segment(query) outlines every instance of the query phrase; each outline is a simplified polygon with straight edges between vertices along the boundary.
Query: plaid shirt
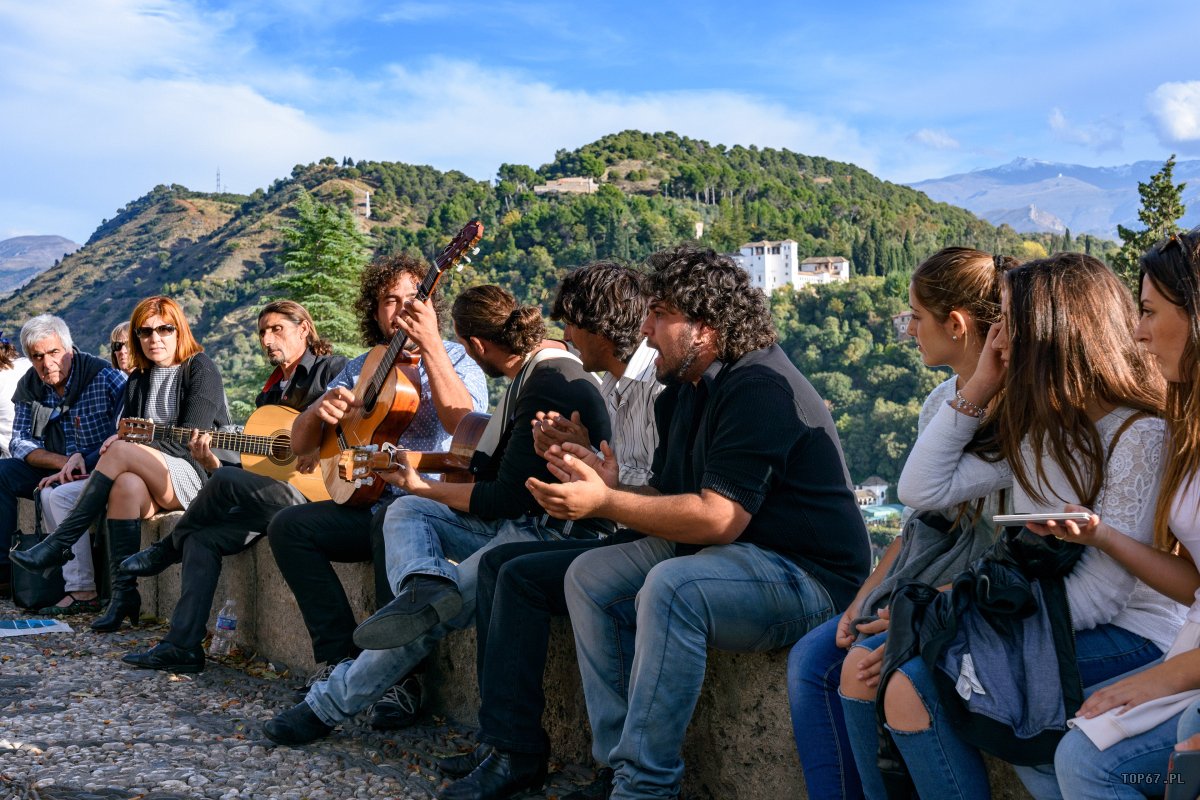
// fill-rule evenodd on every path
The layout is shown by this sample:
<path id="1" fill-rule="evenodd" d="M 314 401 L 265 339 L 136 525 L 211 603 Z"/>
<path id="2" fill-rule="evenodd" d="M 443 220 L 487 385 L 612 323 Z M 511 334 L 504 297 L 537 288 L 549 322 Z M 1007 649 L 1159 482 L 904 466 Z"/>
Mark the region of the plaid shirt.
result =
<path id="1" fill-rule="evenodd" d="M 106 367 L 100 371 L 84 389 L 77 402 L 68 411 L 72 423 L 63 426 L 67 446 L 64 455 L 83 454 L 90 469 L 98 455 L 99 446 L 116 431 L 116 426 L 123 409 L 126 376 L 116 368 Z M 43 441 L 32 437 L 32 404 L 28 402 L 16 403 L 10 452 L 13 458 L 24 459 L 35 450 L 44 448 Z M 62 399 L 52 387 L 42 384 L 42 403 L 53 408 Z M 72 369 L 66 392 L 70 393 L 71 383 L 81 371 Z"/>

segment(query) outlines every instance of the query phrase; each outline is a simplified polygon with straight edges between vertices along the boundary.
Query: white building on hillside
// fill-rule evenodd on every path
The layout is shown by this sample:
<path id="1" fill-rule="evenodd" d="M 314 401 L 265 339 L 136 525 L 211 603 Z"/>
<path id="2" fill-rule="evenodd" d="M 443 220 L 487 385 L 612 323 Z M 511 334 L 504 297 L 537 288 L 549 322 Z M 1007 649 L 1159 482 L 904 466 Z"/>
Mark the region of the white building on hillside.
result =
<path id="1" fill-rule="evenodd" d="M 806 258 L 801 262 L 799 272 L 794 282 L 798 289 L 801 285 L 825 284 L 848 281 L 850 276 L 850 263 L 848 259 L 838 256 L 817 256 Z"/>
<path id="2" fill-rule="evenodd" d="M 744 244 L 731 258 L 750 275 L 751 285 L 761 289 L 768 295 L 780 288 L 788 287 L 794 290 L 811 285 L 847 281 L 849 277 L 849 260 L 839 257 L 811 257 L 800 261 L 798 254 L 798 243 L 790 239 L 781 241 L 761 241 Z"/>
<path id="3" fill-rule="evenodd" d="M 854 487 L 859 506 L 884 505 L 887 499 L 887 494 L 890 487 L 890 483 L 877 476 L 873 475 Z M 873 497 L 873 502 L 869 499 Z"/>

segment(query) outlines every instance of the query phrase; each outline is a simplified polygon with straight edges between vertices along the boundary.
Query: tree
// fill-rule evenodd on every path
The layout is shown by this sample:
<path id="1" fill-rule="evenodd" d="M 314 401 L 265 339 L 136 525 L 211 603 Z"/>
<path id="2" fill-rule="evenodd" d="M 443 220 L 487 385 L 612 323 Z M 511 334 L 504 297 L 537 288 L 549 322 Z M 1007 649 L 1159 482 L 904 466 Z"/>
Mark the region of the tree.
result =
<path id="1" fill-rule="evenodd" d="M 1117 273 L 1132 285 L 1137 281 L 1139 258 L 1156 242 L 1180 230 L 1178 222 L 1186 210 L 1181 197 L 1186 184 L 1174 185 L 1173 172 L 1176 156 L 1172 154 L 1159 172 L 1151 176 L 1148 182 L 1137 184 L 1142 206 L 1138 214 L 1139 219 L 1146 227 L 1139 232 L 1118 225 L 1118 234 L 1123 244 L 1119 251 L 1112 256 L 1112 264 Z"/>
<path id="2" fill-rule="evenodd" d="M 301 188 L 295 204 L 297 221 L 282 228 L 284 240 L 282 259 L 284 273 L 272 282 L 271 288 L 283 296 L 303 303 L 312 315 L 323 337 L 352 349 L 358 340 L 358 327 L 353 310 L 360 274 L 371 255 L 371 238 L 360 230 L 351 210 L 318 202 Z"/>

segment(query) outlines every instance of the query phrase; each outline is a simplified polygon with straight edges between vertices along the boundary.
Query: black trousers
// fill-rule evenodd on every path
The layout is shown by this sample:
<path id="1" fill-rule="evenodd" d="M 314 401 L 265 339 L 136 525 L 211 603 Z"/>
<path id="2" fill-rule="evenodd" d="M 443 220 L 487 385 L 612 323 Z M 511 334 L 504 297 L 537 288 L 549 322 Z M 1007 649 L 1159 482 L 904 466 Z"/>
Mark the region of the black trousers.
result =
<path id="1" fill-rule="evenodd" d="M 284 509 L 276 514 L 268 527 L 268 538 L 278 567 L 294 594 L 312 642 L 314 659 L 319 663 L 334 664 L 358 652 L 351 640 L 356 621 L 345 592 L 332 566 L 332 562 L 344 563 L 374 561 L 376 604 L 382 606 L 393 598 L 386 575 L 382 528 L 386 504 L 373 514 L 370 508 L 348 507 L 328 500 Z"/>
<path id="2" fill-rule="evenodd" d="M 281 510 L 306 502 L 303 496 L 288 484 L 235 467 L 222 467 L 212 474 L 170 534 L 171 543 L 182 556 L 181 594 L 171 616 L 170 629 L 163 640 L 181 647 L 197 647 L 204 638 L 224 557 L 242 552 L 258 541 L 267 530 L 269 522 Z"/>
<path id="3" fill-rule="evenodd" d="M 18 498 L 31 499 L 34 490 L 43 477 L 53 474 L 56 470 L 31 467 L 22 459 L 6 458 L 0 460 L 0 565 L 8 565 L 12 536 L 18 526 Z"/>
<path id="4" fill-rule="evenodd" d="M 641 534 L 625 530 L 604 539 L 522 542 L 497 546 L 484 554 L 479 565 L 476 590 L 477 670 L 481 696 L 479 740 L 508 751 L 543 755 L 550 751 L 549 738 L 540 722 L 546 704 L 543 683 L 552 617 L 568 615 L 563 586 L 566 571 L 575 558 L 589 549 L 636 540 Z"/>

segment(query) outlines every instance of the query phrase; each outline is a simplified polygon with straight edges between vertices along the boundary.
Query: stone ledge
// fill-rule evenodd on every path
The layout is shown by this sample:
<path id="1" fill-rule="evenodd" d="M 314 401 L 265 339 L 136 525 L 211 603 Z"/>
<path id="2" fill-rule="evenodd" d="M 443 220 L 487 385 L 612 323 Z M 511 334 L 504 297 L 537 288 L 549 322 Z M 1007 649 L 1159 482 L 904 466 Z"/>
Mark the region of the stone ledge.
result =
<path id="1" fill-rule="evenodd" d="M 786 651 L 751 654 L 711 651 L 704 688 L 685 741 L 686 791 L 691 795 L 712 798 L 806 797 L 801 770 L 794 748 L 786 688 Z M 244 553 L 225 559 L 209 623 L 212 629 L 217 612 L 227 597 L 238 601 L 238 642 L 273 662 L 289 665 L 297 675 L 314 668 L 310 642 L 295 600 L 276 566 L 268 544 L 261 540 Z M 569 763 L 590 762 L 590 734 L 568 621 L 556 619 L 546 671 L 547 707 L 543 721 L 554 745 L 554 757 Z M 432 712 L 466 725 L 477 725 L 478 689 L 475 676 L 475 632 L 466 630 L 445 640 L 433 654 L 426 679 L 427 707 Z M 139 581 L 143 613 L 168 619 L 180 593 L 180 567 L 176 564 L 155 578 Z M 357 616 L 362 619 L 374 610 L 373 573 L 369 564 L 334 565 Z M 1009 766 L 989 760 L 994 799 L 1011 800 L 1029 797 Z M 142 525 L 143 548 L 169 534 L 182 513 L 160 514 Z M 32 524 L 32 504 L 21 502 L 22 524 Z"/>

